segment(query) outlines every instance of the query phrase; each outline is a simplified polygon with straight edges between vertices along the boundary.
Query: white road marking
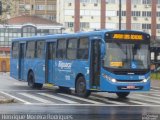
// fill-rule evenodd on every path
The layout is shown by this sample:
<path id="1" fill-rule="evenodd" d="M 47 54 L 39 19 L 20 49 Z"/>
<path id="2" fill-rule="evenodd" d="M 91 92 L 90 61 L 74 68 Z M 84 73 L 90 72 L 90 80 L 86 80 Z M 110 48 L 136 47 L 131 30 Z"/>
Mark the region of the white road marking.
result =
<path id="1" fill-rule="evenodd" d="M 11 92 L 47 92 L 52 91 L 53 93 L 53 90 L 22 90 L 18 89 L 14 90 L 10 90 L 0 89 L 0 91 Z"/>
<path id="2" fill-rule="evenodd" d="M 153 103 L 160 104 L 160 102 L 156 101 L 159 100 L 160 100 L 160 98 L 156 98 L 156 97 L 149 96 L 138 94 L 137 94 L 133 96 L 130 96 L 131 99 L 140 100 L 144 101 L 142 102 L 146 102 Z M 158 100 L 153 100 L 153 99 L 157 99 Z M 141 99 L 140 97 L 141 95 Z M 145 100 L 145 98 L 146 98 L 146 99 Z"/>
<path id="3" fill-rule="evenodd" d="M 77 102 L 70 100 L 59 97 L 57 97 L 57 96 L 44 93 L 38 93 L 38 94 L 51 98 L 61 101 L 71 104 L 76 104 Z"/>
<path id="4" fill-rule="evenodd" d="M 1 93 L 12 98 L 13 98 L 26 104 L 31 104 L 31 103 L 22 99 L 9 94 L 2 91 L 0 91 L 0 93 Z"/>
<path id="5" fill-rule="evenodd" d="M 126 103 L 115 101 L 109 100 L 106 98 L 102 98 L 94 96 L 90 96 L 93 98 L 95 98 L 109 103 L 121 105 L 127 104 Z"/>
<path id="6" fill-rule="evenodd" d="M 137 107 L 142 106 L 147 107 L 151 106 L 152 107 L 158 107 L 159 109 L 160 105 L 144 104 L 146 105 L 126 105 L 128 104 L 124 105 L 110 104 L 50 104 L 38 103 L 34 103 L 32 104 L 28 104 L 30 105 L 34 106 L 33 105 L 37 106 L 41 105 L 40 106 L 44 105 L 47 106 L 45 105 L 52 106 L 91 106 L 89 107 L 94 106 L 116 106 L 114 107 L 120 106 L 125 107 L 123 106 L 129 107 L 134 106 L 132 107 Z"/>
<path id="7" fill-rule="evenodd" d="M 18 93 L 26 97 L 28 97 L 32 99 L 34 99 L 43 103 L 55 103 L 41 98 L 39 97 L 37 97 L 33 95 L 26 93 Z"/>
<path id="8" fill-rule="evenodd" d="M 129 102 L 142 105 L 147 105 L 147 103 L 142 102 L 134 100 L 129 100 Z"/>
<path id="9" fill-rule="evenodd" d="M 129 102 L 142 105 L 146 105 L 146 103 L 134 100 L 129 99 L 131 100 L 127 101 L 128 102 Z M 105 97 L 107 97 L 107 95 L 101 95 L 100 97 L 100 95 L 96 94 L 92 94 L 95 96 L 99 98 L 100 100 L 101 98 L 101 96 Z M 109 100 L 111 101 L 107 101 L 105 102 L 110 102 L 114 103 L 115 102 L 115 104 L 120 104 L 119 103 L 118 101 L 113 101 Z M 122 103 L 121 101 L 120 105 L 121 103 L 123 105 L 124 104 L 128 104 L 126 103 Z M 105 98 L 102 99 L 107 100 Z M 130 95 L 131 96 L 134 94 Z M 97 96 L 95 95 L 99 95 Z M 112 98 L 112 97 L 111 96 L 111 98 Z M 118 103 L 116 103 L 116 102 L 117 102 Z"/>
<path id="10" fill-rule="evenodd" d="M 103 103 L 91 100 L 79 97 L 71 95 L 59 93 L 57 94 L 61 95 L 75 99 L 87 102 L 94 104 L 103 104 Z"/>
<path id="11" fill-rule="evenodd" d="M 153 96 L 160 97 L 160 94 L 152 94 Z"/>
<path id="12" fill-rule="evenodd" d="M 160 91 L 160 90 L 154 89 L 149 89 L 152 91 Z"/>

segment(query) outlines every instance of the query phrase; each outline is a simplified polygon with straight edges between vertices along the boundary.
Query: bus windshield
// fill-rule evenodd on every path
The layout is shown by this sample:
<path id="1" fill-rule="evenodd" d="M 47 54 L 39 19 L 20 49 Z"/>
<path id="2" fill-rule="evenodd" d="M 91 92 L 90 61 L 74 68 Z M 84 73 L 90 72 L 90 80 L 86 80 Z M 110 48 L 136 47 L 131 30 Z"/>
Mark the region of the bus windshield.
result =
<path id="1" fill-rule="evenodd" d="M 106 43 L 107 48 L 106 49 L 106 54 L 104 58 L 104 67 L 110 68 L 127 69 L 148 69 L 149 67 L 149 45 L 147 44 L 138 44 L 122 43 L 118 43 L 113 42 L 109 43 Z"/>

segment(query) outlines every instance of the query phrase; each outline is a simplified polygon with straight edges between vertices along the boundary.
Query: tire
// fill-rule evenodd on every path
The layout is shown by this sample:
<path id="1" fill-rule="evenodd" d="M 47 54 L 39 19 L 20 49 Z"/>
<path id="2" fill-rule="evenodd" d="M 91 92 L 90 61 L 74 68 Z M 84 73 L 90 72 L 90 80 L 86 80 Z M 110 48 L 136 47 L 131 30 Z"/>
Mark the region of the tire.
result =
<path id="1" fill-rule="evenodd" d="M 116 93 L 119 98 L 123 98 L 122 99 L 127 97 L 130 93 L 131 92 L 118 92 Z"/>
<path id="2" fill-rule="evenodd" d="M 32 88 L 35 88 L 35 82 L 34 73 L 33 72 L 29 72 L 28 77 L 28 86 Z"/>
<path id="3" fill-rule="evenodd" d="M 32 88 L 41 89 L 43 86 L 43 84 L 37 83 L 35 83 L 34 73 L 33 72 L 29 72 L 28 79 L 28 86 Z"/>
<path id="4" fill-rule="evenodd" d="M 86 83 L 84 77 L 83 78 L 82 76 L 78 78 L 76 82 L 76 86 L 75 91 L 78 96 L 83 97 L 87 97 L 92 93 L 90 91 L 86 89 Z"/>

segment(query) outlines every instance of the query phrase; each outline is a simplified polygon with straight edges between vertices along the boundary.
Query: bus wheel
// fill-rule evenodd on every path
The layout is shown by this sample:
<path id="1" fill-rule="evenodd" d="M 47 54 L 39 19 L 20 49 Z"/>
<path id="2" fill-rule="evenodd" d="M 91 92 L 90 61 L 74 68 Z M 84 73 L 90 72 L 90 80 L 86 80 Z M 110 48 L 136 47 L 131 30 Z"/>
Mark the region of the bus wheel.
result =
<path id="1" fill-rule="evenodd" d="M 90 91 L 86 89 L 86 83 L 84 77 L 83 78 L 82 76 L 78 78 L 76 82 L 76 89 L 75 90 L 77 95 L 81 97 L 87 97 L 92 93 Z"/>
<path id="2" fill-rule="evenodd" d="M 43 84 L 39 83 L 35 83 L 34 73 L 32 72 L 30 72 L 28 76 L 28 86 L 32 88 L 41 89 L 43 86 Z"/>
<path id="3" fill-rule="evenodd" d="M 28 86 L 32 88 L 35 88 L 35 82 L 34 73 L 33 72 L 29 72 L 28 79 Z"/>
<path id="4" fill-rule="evenodd" d="M 129 92 L 118 92 L 116 93 L 119 98 L 125 98 L 131 93 Z"/>

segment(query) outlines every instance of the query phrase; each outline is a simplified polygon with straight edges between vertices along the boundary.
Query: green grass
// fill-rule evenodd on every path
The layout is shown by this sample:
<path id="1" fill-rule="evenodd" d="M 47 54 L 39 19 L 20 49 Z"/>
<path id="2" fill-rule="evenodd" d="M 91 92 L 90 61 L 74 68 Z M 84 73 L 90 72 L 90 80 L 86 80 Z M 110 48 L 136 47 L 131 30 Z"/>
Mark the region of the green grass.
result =
<path id="1" fill-rule="evenodd" d="M 154 80 L 160 80 L 160 73 L 151 73 L 151 79 Z"/>

